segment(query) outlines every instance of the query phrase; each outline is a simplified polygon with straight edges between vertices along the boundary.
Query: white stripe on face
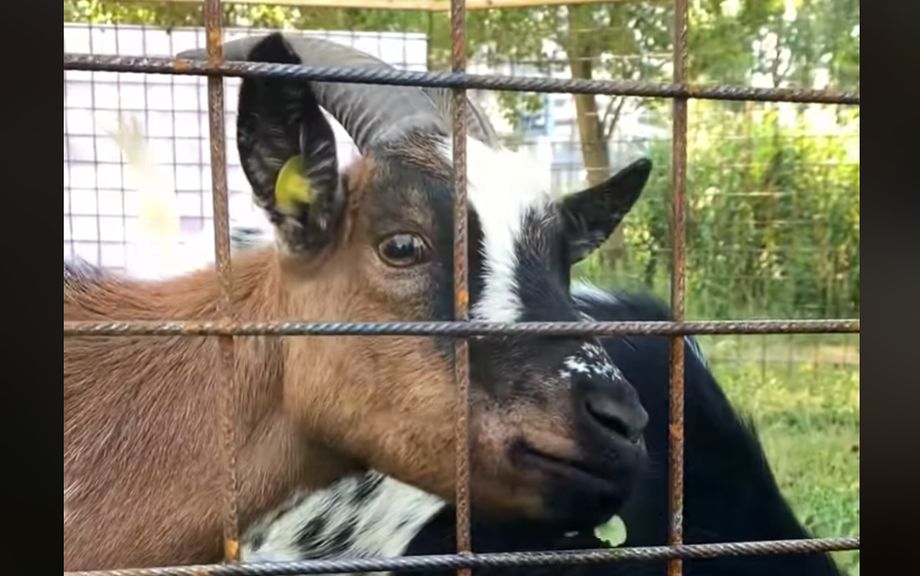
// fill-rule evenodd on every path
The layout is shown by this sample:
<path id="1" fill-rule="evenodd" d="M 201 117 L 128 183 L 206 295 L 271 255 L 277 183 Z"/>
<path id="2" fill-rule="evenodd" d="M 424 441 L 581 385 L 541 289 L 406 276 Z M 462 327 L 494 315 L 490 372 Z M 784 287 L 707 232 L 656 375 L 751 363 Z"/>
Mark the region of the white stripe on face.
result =
<path id="1" fill-rule="evenodd" d="M 497 322 L 513 322 L 520 319 L 523 309 L 515 273 L 517 262 L 516 248 L 523 232 L 523 225 L 528 216 L 538 216 L 548 210 L 554 198 L 550 194 L 549 172 L 527 154 L 503 149 L 494 149 L 473 138 L 467 138 L 468 200 L 480 221 L 483 237 L 482 249 L 484 281 L 482 294 L 470 313 L 475 320 Z M 448 161 L 452 162 L 452 143 L 443 142 L 442 151 Z"/>

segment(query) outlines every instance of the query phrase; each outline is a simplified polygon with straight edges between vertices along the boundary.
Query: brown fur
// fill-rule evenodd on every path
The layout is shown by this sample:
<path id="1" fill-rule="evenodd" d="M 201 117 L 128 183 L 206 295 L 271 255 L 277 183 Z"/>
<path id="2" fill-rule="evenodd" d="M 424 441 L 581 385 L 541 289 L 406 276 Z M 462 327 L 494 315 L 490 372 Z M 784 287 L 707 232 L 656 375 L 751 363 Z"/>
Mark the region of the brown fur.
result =
<path id="1" fill-rule="evenodd" d="M 412 167 L 448 182 L 452 179 L 452 166 L 444 161 L 442 156 L 438 149 L 441 143 L 440 137 L 432 135 L 419 134 L 413 138 L 400 141 L 391 145 L 391 151 L 400 157 L 406 166 Z"/>
<path id="2" fill-rule="evenodd" d="M 64 340 L 65 570 L 197 561 L 219 555 L 219 499 L 213 497 L 222 487 L 220 442 L 215 411 L 224 383 L 219 380 L 217 341 L 202 337 L 129 337 L 121 338 L 68 338 Z M 244 521 L 256 510 L 276 504 L 292 487 L 310 480 L 318 485 L 342 475 L 348 463 L 330 456 L 323 446 L 307 444 L 290 416 L 281 409 L 283 345 L 274 338 L 238 339 L 235 367 L 239 389 L 240 422 L 240 505 Z M 134 282 L 112 279 L 82 287 L 78 295 L 65 287 L 64 315 L 66 320 L 135 319 L 216 319 L 219 288 L 212 270 L 162 284 Z M 272 256 L 262 251 L 234 261 L 234 300 L 243 318 L 279 318 L 278 275 Z"/>

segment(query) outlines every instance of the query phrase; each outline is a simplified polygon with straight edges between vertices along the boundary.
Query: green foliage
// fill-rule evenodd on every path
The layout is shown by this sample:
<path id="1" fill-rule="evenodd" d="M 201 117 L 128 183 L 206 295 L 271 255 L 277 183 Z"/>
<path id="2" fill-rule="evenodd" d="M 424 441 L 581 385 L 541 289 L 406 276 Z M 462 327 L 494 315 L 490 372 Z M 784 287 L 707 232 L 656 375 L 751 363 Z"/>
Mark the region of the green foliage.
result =
<path id="1" fill-rule="evenodd" d="M 301 8 L 266 4 L 224 4 L 224 26 L 309 29 L 326 30 L 425 32 L 429 31 L 429 14 L 416 11 L 365 10 L 354 8 L 332 9 Z M 121 2 L 117 0 L 64 0 L 64 22 L 83 22 L 105 24 L 131 24 L 157 26 L 169 29 L 179 26 L 203 26 L 203 10 L 201 4 L 161 2 Z"/>
<path id="2" fill-rule="evenodd" d="M 749 83 L 754 72 L 766 75 L 774 87 L 789 84 L 804 87 L 812 87 L 818 68 L 827 67 L 829 83 L 839 89 L 858 89 L 859 21 L 859 0 L 797 0 L 791 4 L 783 0 L 739 0 L 732 2 L 720 0 L 697 0 L 691 4 L 689 35 L 691 77 L 700 82 Z"/>
<path id="3" fill-rule="evenodd" d="M 728 111 L 718 105 L 697 103 L 689 125 L 694 127 L 689 140 L 686 227 L 688 314 L 720 318 L 769 315 L 811 317 L 842 317 L 859 315 L 859 163 L 848 158 L 847 138 L 801 136 L 799 127 L 785 128 L 777 120 L 775 109 L 767 108 L 761 119 Z M 648 152 L 657 165 L 643 198 L 625 221 L 625 239 L 630 248 L 625 259 L 612 268 L 595 255 L 579 266 L 577 273 L 599 284 L 649 288 L 663 296 L 669 289 L 669 262 L 671 207 L 670 142 L 652 142 Z"/>
<path id="4" fill-rule="evenodd" d="M 666 60 L 648 55 L 666 53 L 670 50 L 670 6 L 657 3 L 629 2 L 587 6 L 545 6 L 523 9 L 495 9 L 468 12 L 466 32 L 468 53 L 481 55 L 492 66 L 506 64 L 512 66 L 512 73 L 519 74 L 521 65 L 531 68 L 526 74 L 548 74 L 552 68 L 571 68 L 573 77 L 662 80 Z M 539 112 L 544 102 L 535 93 L 501 92 L 499 98 L 504 116 L 513 126 L 517 126 L 520 111 Z M 546 53 L 548 39 L 564 50 L 562 54 Z M 588 70 L 575 70 L 576 63 L 591 64 Z M 442 49 L 434 38 L 432 50 Z M 613 129 L 609 126 L 604 126 L 606 134 Z"/>
<path id="5" fill-rule="evenodd" d="M 202 25 L 203 21 L 202 4 L 168 3 L 154 3 L 120 2 L 109 0 L 64 0 L 64 21 L 100 24 L 145 24 L 161 26 L 168 29 L 180 26 Z"/>

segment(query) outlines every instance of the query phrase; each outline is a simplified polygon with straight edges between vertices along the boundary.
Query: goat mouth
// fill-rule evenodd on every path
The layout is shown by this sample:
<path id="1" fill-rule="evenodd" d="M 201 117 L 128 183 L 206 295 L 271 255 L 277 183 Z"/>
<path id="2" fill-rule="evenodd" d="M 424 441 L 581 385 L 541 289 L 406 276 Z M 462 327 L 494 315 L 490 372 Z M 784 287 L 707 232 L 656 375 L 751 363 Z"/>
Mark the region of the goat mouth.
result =
<path id="1" fill-rule="evenodd" d="M 531 466 L 555 476 L 563 477 L 569 482 L 575 482 L 582 489 L 604 493 L 616 492 L 618 483 L 615 473 L 607 466 L 585 460 L 579 460 L 552 455 L 537 449 L 525 442 L 522 442 L 515 448 L 521 463 Z"/>

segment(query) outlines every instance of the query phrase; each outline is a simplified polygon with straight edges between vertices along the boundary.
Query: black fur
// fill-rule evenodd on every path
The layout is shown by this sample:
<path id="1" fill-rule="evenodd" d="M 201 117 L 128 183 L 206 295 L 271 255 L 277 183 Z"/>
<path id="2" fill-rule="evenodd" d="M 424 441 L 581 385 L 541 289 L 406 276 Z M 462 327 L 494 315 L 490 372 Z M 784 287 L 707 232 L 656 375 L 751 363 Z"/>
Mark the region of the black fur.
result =
<path id="1" fill-rule="evenodd" d="M 345 200 L 340 184 L 334 132 L 323 114 L 309 85 L 277 78 L 247 78 L 240 84 L 237 125 L 237 144 L 243 170 L 253 189 L 254 198 L 264 211 L 290 249 L 296 253 L 308 253 L 337 239 Z M 276 205 L 275 184 L 282 165 L 294 156 L 304 160 L 303 175 L 310 183 L 315 197 L 310 203 L 296 202 L 295 214 L 284 214 Z M 271 34 L 255 45 L 249 57 L 253 60 L 286 64 L 300 64 L 300 59 L 280 34 Z"/>

